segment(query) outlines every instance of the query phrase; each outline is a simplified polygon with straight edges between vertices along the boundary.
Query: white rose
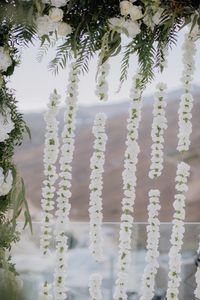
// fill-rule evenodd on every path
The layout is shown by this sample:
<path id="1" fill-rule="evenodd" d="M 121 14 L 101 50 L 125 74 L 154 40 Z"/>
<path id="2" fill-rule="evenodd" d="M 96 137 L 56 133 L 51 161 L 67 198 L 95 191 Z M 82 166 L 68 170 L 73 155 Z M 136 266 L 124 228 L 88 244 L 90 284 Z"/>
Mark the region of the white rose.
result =
<path id="1" fill-rule="evenodd" d="M 122 28 L 125 21 L 123 18 L 120 18 L 114 17 L 112 18 L 111 18 L 108 20 L 110 29 L 113 30 L 114 30 L 120 33 L 122 32 L 121 29 Z"/>
<path id="2" fill-rule="evenodd" d="M 49 17 L 51 21 L 56 22 L 58 22 L 62 20 L 63 16 L 63 10 L 58 8 L 52 8 L 49 13 Z"/>
<path id="3" fill-rule="evenodd" d="M 37 32 L 39 37 L 42 37 L 43 35 L 47 35 L 51 32 L 55 31 L 57 24 L 51 20 L 50 19 L 48 15 L 43 15 L 45 16 L 39 16 L 36 21 L 37 27 Z"/>
<path id="4" fill-rule="evenodd" d="M 66 36 L 72 33 L 72 27 L 68 24 L 64 22 L 59 22 L 57 29 L 57 32 L 59 36 Z"/>
<path id="5" fill-rule="evenodd" d="M 12 66 L 12 60 L 10 56 L 8 51 L 7 51 L 2 47 L 0 47 L 0 71 L 4 71 L 5 72 L 8 68 L 11 64 Z"/>
<path id="6" fill-rule="evenodd" d="M 132 5 L 132 6 L 129 13 L 132 20 L 133 21 L 135 21 L 141 19 L 143 17 L 142 10 L 140 6 Z"/>
<path id="7" fill-rule="evenodd" d="M 136 22 L 134 22 L 130 20 L 126 20 L 124 23 L 124 27 L 127 31 L 128 33 L 128 37 L 133 38 L 138 34 L 139 34 L 141 30 L 140 31 L 140 27 L 138 23 Z"/>
<path id="8" fill-rule="evenodd" d="M 67 4 L 68 0 L 51 0 L 52 7 L 53 6 L 58 7 L 65 6 Z"/>
<path id="9" fill-rule="evenodd" d="M 131 2 L 129 1 L 124 0 L 126 1 L 121 1 L 120 4 L 120 9 L 121 15 L 126 16 L 129 14 L 130 14 L 131 7 L 133 6 Z"/>

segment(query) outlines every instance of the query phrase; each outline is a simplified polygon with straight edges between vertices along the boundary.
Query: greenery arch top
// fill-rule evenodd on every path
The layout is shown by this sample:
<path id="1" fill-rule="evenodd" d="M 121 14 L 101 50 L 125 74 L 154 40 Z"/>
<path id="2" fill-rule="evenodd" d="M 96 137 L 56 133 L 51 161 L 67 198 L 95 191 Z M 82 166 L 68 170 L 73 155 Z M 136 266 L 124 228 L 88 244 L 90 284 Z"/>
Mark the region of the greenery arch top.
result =
<path id="1" fill-rule="evenodd" d="M 25 225 L 31 225 L 31 219 L 26 200 L 24 184 L 18 173 L 13 160 L 15 146 L 21 144 L 24 134 L 30 133 L 23 119 L 23 115 L 18 112 L 14 92 L 8 86 L 9 77 L 20 62 L 21 47 L 28 46 L 38 37 L 41 41 L 41 45 L 38 56 L 40 60 L 47 52 L 49 48 L 54 47 L 59 39 L 55 57 L 49 64 L 50 71 L 58 73 L 59 67 L 65 69 L 68 59 L 73 59 L 72 77 L 79 73 L 88 71 L 88 63 L 96 53 L 100 56 L 97 75 L 99 86 L 104 86 L 99 91 L 100 100 L 106 100 L 103 77 L 107 72 L 106 63 L 110 57 L 123 53 L 120 80 L 121 84 L 126 80 L 131 56 L 136 53 L 138 58 L 139 74 L 135 84 L 135 88 L 139 94 L 146 84 L 154 78 L 154 69 L 157 68 L 161 73 L 164 68 L 167 53 L 176 42 L 178 32 L 189 24 L 189 34 L 197 40 L 200 35 L 200 5 L 199 0 L 168 0 L 136 0 L 120 1 L 112 0 L 106 1 L 88 0 L 3 0 L 0 3 L 0 269 L 3 268 L 9 272 L 15 274 L 15 269 L 8 253 L 13 242 L 15 242 L 20 238 L 16 229 L 17 220 L 23 209 L 25 217 Z M 122 46 L 121 37 L 124 33 L 128 38 L 128 44 Z M 160 92 L 164 91 L 161 86 Z"/>

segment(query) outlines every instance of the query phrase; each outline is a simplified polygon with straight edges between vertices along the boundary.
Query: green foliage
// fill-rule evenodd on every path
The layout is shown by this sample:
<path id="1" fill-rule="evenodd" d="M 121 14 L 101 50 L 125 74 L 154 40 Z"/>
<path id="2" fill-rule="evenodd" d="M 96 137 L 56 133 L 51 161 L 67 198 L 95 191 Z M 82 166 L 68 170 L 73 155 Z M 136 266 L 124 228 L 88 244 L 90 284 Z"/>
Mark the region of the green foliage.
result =
<path id="1" fill-rule="evenodd" d="M 7 88 L 4 81 L 0 90 L 0 111 L 3 115 L 6 107 L 10 108 L 11 114 L 11 118 L 14 124 L 14 128 L 9 135 L 9 138 L 3 142 L 0 143 L 0 165 L 3 169 L 6 175 L 9 169 L 12 171 L 13 181 L 12 189 L 8 194 L 4 196 L 0 196 L 0 268 L 2 267 L 3 261 L 3 257 L 1 254 L 10 249 L 12 243 L 18 241 L 19 235 L 16 229 L 17 224 L 17 220 L 23 209 L 24 213 L 25 221 L 25 225 L 29 224 L 31 228 L 31 219 L 26 200 L 25 195 L 25 190 L 23 181 L 20 176 L 17 172 L 16 168 L 13 162 L 14 149 L 16 145 L 21 145 L 25 132 L 29 132 L 27 133 L 30 134 L 29 130 L 26 125 L 21 114 L 17 110 L 17 103 L 15 99 L 12 91 Z"/>
<path id="2" fill-rule="evenodd" d="M 65 68 L 69 58 L 74 57 L 77 61 L 77 67 L 84 72 L 88 72 L 88 64 L 90 60 L 96 52 L 101 51 L 102 62 L 122 51 L 124 52 L 124 56 L 121 68 L 121 83 L 126 79 L 130 55 L 137 52 L 141 70 L 147 81 L 153 79 L 154 67 L 160 67 L 160 62 L 163 58 L 163 49 L 168 45 L 170 46 L 176 42 L 176 35 L 179 30 L 189 22 L 200 25 L 199 0 L 182 1 L 174 0 L 167 1 L 163 0 L 159 2 L 154 0 L 137 0 L 134 5 L 140 5 L 144 13 L 148 13 L 151 18 L 158 8 L 162 7 L 164 10 L 161 23 L 151 31 L 145 24 L 141 23 L 141 33 L 134 39 L 129 44 L 125 49 L 121 49 L 121 36 L 116 32 L 109 31 L 108 24 L 108 19 L 120 16 L 119 0 L 92 0 L 70 0 L 63 9 L 64 13 L 63 21 L 71 25 L 74 30 L 72 34 L 66 37 L 63 43 L 57 47 L 56 55 L 49 65 L 49 69 L 57 74 L 60 67 Z M 34 23 L 36 13 L 43 14 L 48 14 L 50 6 L 43 4 L 40 0 L 26 1 L 6 1 L 1 1 L 0 7 L 4 13 L 0 18 L 2 25 L 0 31 L 4 27 L 5 32 L 2 39 L 7 39 L 7 31 L 10 35 L 10 44 L 16 51 L 16 45 L 27 45 L 34 40 L 36 30 Z M 55 40 L 45 36 L 42 39 L 42 44 L 38 56 L 39 61 L 47 53 L 48 49 L 55 46 Z M 10 69 L 7 75 L 11 75 L 14 70 Z M 195 18 L 191 17 L 195 15 Z"/>
<path id="3" fill-rule="evenodd" d="M 64 68 L 66 67 L 66 64 L 68 60 L 71 56 L 71 52 L 70 41 L 68 38 L 62 45 L 58 46 L 56 56 L 49 64 L 49 68 L 53 73 L 57 74 L 59 70 L 59 67 Z"/>
<path id="4" fill-rule="evenodd" d="M 3 111 L 4 107 L 9 107 L 11 111 L 11 118 L 15 125 L 15 127 L 9 135 L 9 139 L 7 139 L 4 143 L 0 143 L 0 166 L 3 166 L 4 170 L 8 170 L 12 164 L 12 159 L 14 152 L 14 147 L 17 145 L 21 145 L 26 128 L 25 123 L 23 120 L 23 118 L 22 114 L 18 112 L 17 107 L 17 102 L 14 97 L 13 91 L 6 88 L 5 82 L 0 90 L 0 111 Z"/>
<path id="5" fill-rule="evenodd" d="M 25 300 L 25 299 L 20 291 L 20 289 L 17 280 L 18 275 L 15 270 L 15 267 L 11 260 L 11 256 L 7 257 L 6 256 L 5 252 L 1 251 L 1 248 L 0 250 L 0 296 L 0 300 Z"/>

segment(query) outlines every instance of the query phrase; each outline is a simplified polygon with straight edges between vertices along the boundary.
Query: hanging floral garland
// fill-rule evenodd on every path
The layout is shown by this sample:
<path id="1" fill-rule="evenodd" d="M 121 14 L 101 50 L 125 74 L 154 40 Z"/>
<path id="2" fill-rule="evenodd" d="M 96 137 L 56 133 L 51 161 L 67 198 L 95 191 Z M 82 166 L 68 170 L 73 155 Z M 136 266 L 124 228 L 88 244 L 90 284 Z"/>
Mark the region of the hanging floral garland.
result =
<path id="1" fill-rule="evenodd" d="M 190 137 L 192 130 L 191 118 L 192 118 L 191 112 L 193 105 L 193 97 L 191 93 L 191 89 L 192 89 L 191 85 L 195 68 L 195 58 L 196 48 L 195 41 L 197 37 L 196 30 L 194 32 L 185 35 L 185 40 L 182 47 L 183 51 L 183 57 L 182 61 L 184 66 L 183 75 L 181 79 L 184 89 L 184 93 L 181 97 L 181 100 L 178 113 L 179 113 L 179 117 L 178 126 L 179 124 L 178 143 L 177 150 L 180 152 L 189 150 L 190 142 Z"/>
<path id="2" fill-rule="evenodd" d="M 52 293 L 52 284 L 49 284 L 46 280 L 45 282 L 41 284 L 40 289 L 39 300 L 53 300 Z"/>
<path id="3" fill-rule="evenodd" d="M 71 165 L 73 157 L 74 150 L 74 146 L 75 124 L 77 107 L 78 85 L 79 80 L 78 77 L 78 70 L 74 66 L 74 62 L 71 66 L 71 69 L 69 77 L 69 84 L 67 88 L 67 96 L 66 103 L 67 109 L 64 117 L 64 121 L 65 125 L 62 134 L 62 140 L 63 144 L 61 148 L 60 168 L 60 172 L 59 177 L 60 178 L 57 202 L 55 234 L 56 246 L 56 263 L 54 275 L 54 296 L 55 300 L 60 300 L 66 298 L 66 271 L 67 267 L 66 260 L 67 248 L 68 250 L 66 231 L 68 227 L 69 218 L 69 214 L 71 206 L 69 200 L 71 196 L 71 191 L 70 193 L 72 175 L 71 172 L 72 168 Z"/>
<path id="4" fill-rule="evenodd" d="M 144 271 L 142 279 L 142 287 L 140 300 L 150 300 L 154 297 L 155 279 L 159 265 L 158 261 L 159 253 L 158 249 L 160 236 L 159 228 L 160 222 L 158 218 L 158 214 L 161 207 L 159 203 L 160 191 L 156 189 L 151 189 L 149 192 L 148 220 L 147 233 L 147 247 L 146 262 L 147 264 Z M 157 91 L 154 97 L 153 120 L 151 134 L 152 139 L 153 143 L 151 147 L 151 162 L 149 174 L 150 178 L 155 180 L 162 174 L 163 166 L 163 147 L 164 139 L 163 134 L 167 127 L 167 120 L 165 114 L 165 109 L 166 105 L 165 98 L 166 90 L 167 86 L 161 82 L 156 85 Z"/>
<path id="5" fill-rule="evenodd" d="M 41 224 L 41 235 L 40 244 L 43 255 L 48 255 L 49 251 L 50 241 L 52 237 L 51 233 L 52 229 L 53 221 L 53 215 L 52 211 L 53 211 L 55 207 L 53 198 L 55 194 L 55 184 L 57 177 L 55 162 L 56 163 L 58 156 L 59 149 L 58 130 L 58 121 L 56 120 L 56 116 L 58 112 L 58 108 L 60 96 L 58 95 L 56 90 L 55 90 L 50 96 L 50 101 L 48 105 L 48 110 L 45 114 L 46 128 L 45 140 L 44 157 L 44 173 L 46 178 L 43 182 L 42 195 L 43 197 L 41 201 L 43 213 Z"/>
<path id="6" fill-rule="evenodd" d="M 48 106 L 48 111 L 46 112 L 44 117 L 46 122 L 45 146 L 44 149 L 44 168 L 45 180 L 43 181 L 42 196 L 41 204 L 43 212 L 41 224 L 41 228 L 40 247 L 43 255 L 48 256 L 50 252 L 50 243 L 52 238 L 53 222 L 53 214 L 52 212 L 55 208 L 54 200 L 53 199 L 55 195 L 55 183 L 58 177 L 56 172 L 56 168 L 55 164 L 57 160 L 59 151 L 58 128 L 58 121 L 56 120 L 56 116 L 58 112 L 58 108 L 60 96 L 58 95 L 56 90 L 50 95 L 50 100 Z M 40 299 L 48 300 L 52 299 L 51 286 L 46 281 L 41 285 L 40 295 Z"/>
<path id="7" fill-rule="evenodd" d="M 147 240 L 147 247 L 146 262 L 147 264 L 144 271 L 142 281 L 142 294 L 139 300 L 151 300 L 154 296 L 155 277 L 159 266 L 158 260 L 159 254 L 158 248 L 159 244 L 160 234 L 160 222 L 158 218 L 159 211 L 161 207 L 159 199 L 160 195 L 160 191 L 156 189 L 151 189 L 149 192 L 149 200 L 148 213 Z"/>
<path id="8" fill-rule="evenodd" d="M 184 226 L 185 214 L 185 201 L 186 197 L 185 194 L 188 190 L 187 182 L 190 174 L 190 168 L 188 164 L 182 162 L 178 164 L 176 176 L 176 190 L 177 192 L 175 196 L 175 200 L 173 205 L 175 210 L 172 223 L 173 224 L 172 233 L 170 241 L 172 245 L 169 254 L 169 278 L 167 292 L 167 300 L 178 299 L 179 287 L 181 279 L 180 277 L 181 269 L 181 251 L 183 243 L 183 239 L 185 230 Z"/>
<path id="9" fill-rule="evenodd" d="M 130 263 L 131 237 L 132 228 L 133 224 L 133 219 L 132 215 L 134 208 L 135 195 L 136 179 L 136 168 L 138 160 L 139 146 L 137 141 L 138 137 L 138 129 L 141 118 L 142 98 L 143 84 L 142 79 L 140 74 L 137 74 L 133 80 L 133 86 L 131 90 L 130 97 L 132 100 L 130 108 L 127 128 L 128 130 L 126 144 L 127 148 L 125 154 L 124 170 L 122 175 L 123 177 L 123 181 L 124 197 L 122 201 L 122 212 L 120 228 L 119 248 L 118 259 L 118 265 L 117 263 L 118 270 L 116 283 L 114 295 L 114 299 L 120 300 L 121 299 L 127 299 L 128 270 Z"/>
<path id="10" fill-rule="evenodd" d="M 153 113 L 154 116 L 153 121 L 151 135 L 153 143 L 151 147 L 151 163 L 150 167 L 149 176 L 151 179 L 155 179 L 159 177 L 161 175 L 163 168 L 163 146 L 164 140 L 163 136 L 164 132 L 167 128 L 167 120 L 165 114 L 166 101 L 164 99 L 167 87 L 164 83 L 159 83 L 157 86 L 158 91 L 155 93 L 155 97 Z"/>
<path id="11" fill-rule="evenodd" d="M 100 274 L 92 274 L 89 280 L 89 286 L 90 300 L 101 300 L 103 299 L 101 291 L 102 278 Z"/>
<path id="12" fill-rule="evenodd" d="M 95 117 L 94 125 L 92 130 L 95 137 L 94 146 L 94 151 L 93 155 L 90 160 L 91 174 L 90 179 L 91 177 L 90 187 L 89 185 L 90 191 L 90 206 L 89 210 L 90 218 L 90 244 L 89 249 L 91 254 L 97 262 L 103 260 L 103 246 L 102 225 L 102 221 L 103 217 L 102 212 L 102 202 L 103 176 L 105 157 L 105 153 L 104 155 L 106 145 L 107 137 L 105 130 L 106 115 L 102 113 L 98 113 Z"/>
<path id="13" fill-rule="evenodd" d="M 175 210 L 173 218 L 173 225 L 171 239 L 171 247 L 169 255 L 169 278 L 167 292 L 167 300 L 175 299 L 178 297 L 179 289 L 181 278 L 180 279 L 181 265 L 181 252 L 183 241 L 184 234 L 185 230 L 184 226 L 185 214 L 185 197 L 184 193 L 188 190 L 187 182 L 189 175 L 190 170 L 190 166 L 183 162 L 179 163 L 177 168 L 176 185 L 176 189 L 178 193 L 175 195 L 174 208 Z M 194 57 L 196 50 L 195 43 L 197 32 L 195 30 L 190 33 L 185 35 L 185 40 L 183 46 L 183 61 L 184 67 L 182 79 L 184 86 L 185 94 L 182 95 L 178 113 L 179 115 L 179 119 L 178 126 L 179 124 L 178 143 L 177 150 L 182 153 L 189 150 L 190 142 L 190 135 L 192 131 L 192 125 L 190 120 L 192 119 L 191 111 L 193 104 L 193 98 L 190 92 L 191 88 L 192 76 L 194 72 Z"/>
<path id="14" fill-rule="evenodd" d="M 108 60 L 107 61 L 100 65 L 98 69 L 98 77 L 96 90 L 96 94 L 98 97 L 100 101 L 102 101 L 106 102 L 108 99 L 108 84 L 107 77 L 109 73 L 110 68 Z"/>

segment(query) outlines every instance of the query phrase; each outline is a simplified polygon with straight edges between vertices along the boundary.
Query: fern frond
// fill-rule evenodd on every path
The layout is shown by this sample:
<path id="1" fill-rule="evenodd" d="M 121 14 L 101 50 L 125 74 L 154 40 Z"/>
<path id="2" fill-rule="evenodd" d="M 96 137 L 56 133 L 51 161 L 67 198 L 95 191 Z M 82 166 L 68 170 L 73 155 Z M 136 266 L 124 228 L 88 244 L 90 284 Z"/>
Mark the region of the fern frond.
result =
<path id="1" fill-rule="evenodd" d="M 88 65 L 91 58 L 93 57 L 96 50 L 94 41 L 92 40 L 90 36 L 86 36 L 83 41 L 82 44 L 82 48 L 80 52 L 79 51 L 78 56 L 75 64 L 75 68 L 79 69 L 80 72 L 85 73 L 83 72 L 88 72 Z"/>
<path id="2" fill-rule="evenodd" d="M 122 85 L 123 83 L 126 79 L 127 79 L 129 66 L 130 60 L 130 56 L 133 54 L 134 50 L 134 45 L 135 45 L 134 41 L 131 41 L 126 47 L 122 60 L 121 66 L 121 70 L 120 81 Z"/>
<path id="3" fill-rule="evenodd" d="M 25 22 L 23 23 L 22 21 L 22 23 L 13 27 L 11 33 L 11 43 L 15 46 L 24 46 L 28 47 L 30 43 L 32 43 L 36 36 L 36 30 L 35 26 L 32 25 L 34 24 L 29 24 Z"/>
<path id="4" fill-rule="evenodd" d="M 47 68 L 55 74 L 58 74 L 59 68 L 59 67 L 64 68 L 65 68 L 68 60 L 69 59 L 72 57 L 71 50 L 71 48 L 70 43 L 68 38 L 62 45 L 61 45 L 57 47 L 56 56 L 53 60 L 52 59 Z"/>
<path id="5" fill-rule="evenodd" d="M 50 48 L 56 47 L 55 46 L 57 41 L 55 41 L 57 40 L 53 38 L 49 41 L 47 41 L 43 43 L 40 47 L 38 51 L 37 56 L 36 58 L 39 63 L 41 63 L 43 59 L 47 54 Z"/>

